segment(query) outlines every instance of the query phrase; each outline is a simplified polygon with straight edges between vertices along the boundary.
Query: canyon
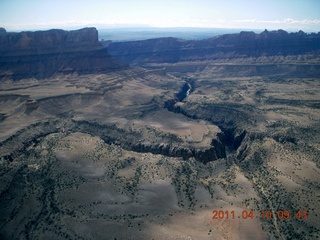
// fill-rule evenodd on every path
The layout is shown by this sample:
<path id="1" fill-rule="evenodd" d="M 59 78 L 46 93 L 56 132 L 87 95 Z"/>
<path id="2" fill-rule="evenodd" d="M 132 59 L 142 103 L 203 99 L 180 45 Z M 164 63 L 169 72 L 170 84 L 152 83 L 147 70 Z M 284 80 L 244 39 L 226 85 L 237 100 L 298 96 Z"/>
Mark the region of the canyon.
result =
<path id="1" fill-rule="evenodd" d="M 139 41 L 100 43 L 95 27 L 72 31 L 54 30 L 34 32 L 10 33 L 0 29 L 0 220 L 0 239 L 7 239 L 269 239 L 315 239 L 320 236 L 319 214 L 320 132 L 320 88 L 319 84 L 320 68 L 320 33 L 291 33 L 283 31 L 243 32 L 218 36 L 203 40 L 187 40 L 172 38 L 162 38 Z M 214 210 L 235 212 L 235 217 L 212 219 Z M 284 210 L 291 212 L 290 219 L 280 219 L 278 213 Z M 253 211 L 255 218 L 243 218 L 244 211 Z M 261 216 L 261 211 L 270 211 L 273 215 L 268 219 Z M 304 211 L 308 212 L 307 219 L 295 214 Z"/>

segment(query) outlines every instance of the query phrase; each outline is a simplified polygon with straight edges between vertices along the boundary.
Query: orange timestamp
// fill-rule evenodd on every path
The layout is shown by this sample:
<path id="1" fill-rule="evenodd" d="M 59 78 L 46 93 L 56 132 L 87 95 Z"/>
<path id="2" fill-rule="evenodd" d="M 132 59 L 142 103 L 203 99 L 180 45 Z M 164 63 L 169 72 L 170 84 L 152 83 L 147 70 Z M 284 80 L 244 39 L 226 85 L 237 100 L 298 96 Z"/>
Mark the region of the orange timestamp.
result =
<path id="1" fill-rule="evenodd" d="M 286 219 L 294 218 L 302 220 L 306 220 L 308 218 L 308 214 L 309 214 L 307 210 L 300 210 L 293 212 L 288 211 L 290 210 L 279 210 L 275 212 L 274 212 L 270 210 L 263 210 L 258 214 L 257 214 L 252 210 L 244 210 L 241 212 L 237 212 L 233 210 L 232 211 L 226 210 L 227 211 L 219 210 L 213 210 L 213 214 L 212 218 L 213 220 L 226 219 L 264 219 L 269 220 L 274 218 L 288 220 Z"/>

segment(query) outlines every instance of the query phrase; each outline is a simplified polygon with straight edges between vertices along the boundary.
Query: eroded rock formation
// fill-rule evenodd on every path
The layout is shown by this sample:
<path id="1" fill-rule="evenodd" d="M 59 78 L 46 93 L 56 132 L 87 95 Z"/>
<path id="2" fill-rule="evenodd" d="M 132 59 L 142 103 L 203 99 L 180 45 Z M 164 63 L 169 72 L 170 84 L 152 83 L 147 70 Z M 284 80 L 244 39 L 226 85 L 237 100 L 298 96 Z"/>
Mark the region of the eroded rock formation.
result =
<path id="1" fill-rule="evenodd" d="M 106 72 L 123 68 L 125 66 L 112 59 L 105 48 L 98 42 L 98 31 L 94 28 L 86 28 L 78 30 L 72 31 L 67 31 L 56 29 L 44 31 L 13 33 L 9 33 L 3 30 L 0 35 L 0 78 L 10 78 L 17 79 L 30 78 L 34 77 L 38 79 L 46 78 L 50 77 L 56 73 L 65 73 L 76 72 L 80 74 L 89 73 Z"/>
<path id="2" fill-rule="evenodd" d="M 158 63 L 172 63 L 182 61 L 207 60 L 238 58 L 270 56 L 284 56 L 302 54 L 320 51 L 320 33 L 307 34 L 301 31 L 294 33 L 289 33 L 283 30 L 273 31 L 266 30 L 259 34 L 252 32 L 242 32 L 235 34 L 227 34 L 204 40 L 185 40 L 173 38 L 163 38 L 140 41 L 124 42 L 111 43 L 108 48 L 111 55 L 129 64 Z"/>

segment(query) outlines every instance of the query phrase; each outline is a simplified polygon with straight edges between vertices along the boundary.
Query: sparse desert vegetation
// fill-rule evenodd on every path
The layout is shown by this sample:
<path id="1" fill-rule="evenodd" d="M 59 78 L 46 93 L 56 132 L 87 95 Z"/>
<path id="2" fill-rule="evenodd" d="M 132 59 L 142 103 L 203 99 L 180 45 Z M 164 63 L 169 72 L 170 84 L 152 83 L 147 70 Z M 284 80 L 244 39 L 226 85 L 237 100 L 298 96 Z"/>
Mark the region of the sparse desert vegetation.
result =
<path id="1" fill-rule="evenodd" d="M 0 239 L 7 239 L 315 239 L 320 238 L 319 212 L 320 190 L 320 125 L 320 105 L 319 60 L 316 55 L 301 54 L 291 56 L 234 57 L 230 55 L 211 59 L 189 58 L 182 61 L 152 62 L 134 62 L 137 68 L 127 66 L 107 72 L 58 72 L 45 79 L 28 78 L 16 79 L 8 78 L 0 82 Z M 287 219 L 280 219 L 277 213 L 287 211 L 292 215 Z M 221 213 L 219 219 L 212 219 L 214 210 Z"/>

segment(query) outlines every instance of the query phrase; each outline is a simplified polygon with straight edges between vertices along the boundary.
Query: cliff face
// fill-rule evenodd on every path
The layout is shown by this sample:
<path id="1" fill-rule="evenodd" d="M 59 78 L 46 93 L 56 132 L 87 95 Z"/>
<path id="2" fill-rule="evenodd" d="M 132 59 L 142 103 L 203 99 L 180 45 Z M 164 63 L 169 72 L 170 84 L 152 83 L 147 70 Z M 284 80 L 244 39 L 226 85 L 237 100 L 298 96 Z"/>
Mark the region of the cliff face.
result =
<path id="1" fill-rule="evenodd" d="M 45 31 L 28 32 L 14 33 L 10 33 L 0 34 L 0 51 L 3 53 L 11 54 L 14 50 L 32 54 L 34 51 L 53 52 L 57 52 L 61 50 L 69 51 L 74 50 L 84 50 L 81 48 L 86 47 L 88 51 L 93 48 L 97 48 L 101 47 L 98 41 L 98 31 L 94 28 L 86 28 L 78 30 L 72 31 L 67 31 L 56 29 Z"/>
<path id="2" fill-rule="evenodd" d="M 211 161 L 226 157 L 226 152 L 223 133 L 211 140 L 210 146 L 200 148 L 195 145 L 184 145 L 179 139 L 173 140 L 169 137 L 158 132 L 152 136 L 153 141 L 145 141 L 146 136 L 138 132 L 130 130 L 124 130 L 114 125 L 102 125 L 85 121 L 74 121 L 75 126 L 73 131 L 77 131 L 93 135 L 98 136 L 110 145 L 115 143 L 125 149 L 132 151 L 143 153 L 147 153 L 160 154 L 165 156 L 182 158 L 186 160 L 190 158 L 194 158 L 199 161 L 205 164 Z"/>
<path id="3" fill-rule="evenodd" d="M 94 28 L 86 28 L 73 31 L 68 31 L 53 29 L 54 30 L 32 32 L 8 33 L 5 30 L 0 33 L 0 78 L 10 78 L 17 79 L 33 77 L 40 79 L 49 77 L 56 73 L 67 73 L 71 72 L 86 73 L 91 73 L 111 71 L 124 67 L 112 59 L 105 48 L 98 42 L 98 31 Z"/>
<path id="4" fill-rule="evenodd" d="M 129 64 L 144 63 L 150 62 L 157 63 L 185 61 L 195 60 L 224 59 L 242 57 L 277 56 L 284 56 L 311 53 L 320 51 L 320 33 L 316 34 L 307 34 L 301 31 L 296 33 L 288 33 L 282 30 L 274 31 L 266 31 L 259 34 L 252 32 L 242 32 L 238 34 L 228 34 L 219 36 L 209 39 L 194 41 L 171 38 L 164 38 L 140 41 L 128 42 L 111 43 L 108 48 L 111 55 Z"/>

